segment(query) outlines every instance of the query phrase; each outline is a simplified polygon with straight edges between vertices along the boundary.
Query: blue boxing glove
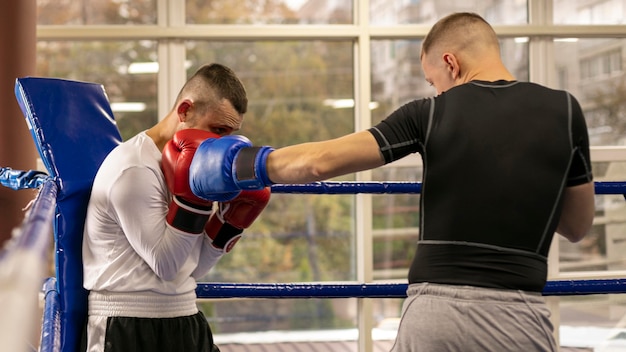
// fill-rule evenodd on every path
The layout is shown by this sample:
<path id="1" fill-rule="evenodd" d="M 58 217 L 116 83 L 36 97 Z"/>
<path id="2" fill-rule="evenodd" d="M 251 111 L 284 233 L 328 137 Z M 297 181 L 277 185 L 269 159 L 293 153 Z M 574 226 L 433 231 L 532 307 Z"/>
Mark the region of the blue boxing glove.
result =
<path id="1" fill-rule="evenodd" d="M 267 157 L 274 149 L 268 146 L 254 147 L 248 138 L 238 135 L 232 135 L 219 138 L 208 138 L 198 146 L 190 166 L 190 178 L 189 182 L 191 190 L 197 197 L 208 200 L 227 201 L 236 197 L 241 190 L 260 190 L 274 183 L 267 176 L 266 162 Z"/>

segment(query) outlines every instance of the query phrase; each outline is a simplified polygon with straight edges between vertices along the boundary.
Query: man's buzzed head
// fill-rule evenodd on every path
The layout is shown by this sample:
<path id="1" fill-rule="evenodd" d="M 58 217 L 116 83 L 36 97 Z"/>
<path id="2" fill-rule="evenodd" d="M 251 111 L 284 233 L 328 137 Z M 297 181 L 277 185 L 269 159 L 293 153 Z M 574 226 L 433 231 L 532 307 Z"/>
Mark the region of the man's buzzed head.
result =
<path id="1" fill-rule="evenodd" d="M 435 57 L 444 52 L 452 52 L 458 55 L 479 55 L 485 51 L 499 50 L 499 43 L 495 32 L 489 23 L 488 23 L 478 14 L 466 12 L 461 12 L 449 15 L 438 21 L 431 29 L 423 41 L 421 54 L 422 60 L 426 54 L 430 57 Z"/>

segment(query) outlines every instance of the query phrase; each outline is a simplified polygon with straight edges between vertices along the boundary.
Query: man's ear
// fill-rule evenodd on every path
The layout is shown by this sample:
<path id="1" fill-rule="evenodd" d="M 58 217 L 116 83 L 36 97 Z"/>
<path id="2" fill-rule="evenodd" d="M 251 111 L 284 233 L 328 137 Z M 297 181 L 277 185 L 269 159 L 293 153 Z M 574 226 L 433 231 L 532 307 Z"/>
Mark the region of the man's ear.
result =
<path id="1" fill-rule="evenodd" d="M 456 56 L 450 53 L 446 53 L 443 55 L 443 59 L 448 70 L 452 75 L 452 79 L 457 79 L 460 75 L 460 64 L 457 59 Z"/>
<path id="2" fill-rule="evenodd" d="M 179 121 L 183 122 L 186 120 L 187 114 L 191 108 L 192 108 L 193 104 L 190 100 L 186 99 L 185 99 L 178 104 L 177 108 L 177 112 L 179 119 Z"/>

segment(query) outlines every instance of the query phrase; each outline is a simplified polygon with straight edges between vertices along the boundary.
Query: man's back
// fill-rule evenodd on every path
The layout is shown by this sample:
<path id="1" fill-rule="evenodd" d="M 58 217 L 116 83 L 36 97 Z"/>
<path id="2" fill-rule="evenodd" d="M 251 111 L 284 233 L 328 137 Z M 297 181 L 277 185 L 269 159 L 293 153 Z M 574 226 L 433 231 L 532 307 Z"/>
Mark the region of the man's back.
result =
<path id="1" fill-rule="evenodd" d="M 570 173 L 570 164 L 586 163 L 586 156 L 577 154 L 587 142 L 583 116 L 577 102 L 567 92 L 554 90 L 530 83 L 501 81 L 497 82 L 481 82 L 475 81 L 454 88 L 432 100 L 434 109 L 423 137 L 424 183 L 422 194 L 420 241 L 410 275 L 410 282 L 433 282 L 540 291 L 545 283 L 547 253 L 559 219 L 562 192 L 565 186 L 587 176 L 587 170 L 575 168 Z"/>

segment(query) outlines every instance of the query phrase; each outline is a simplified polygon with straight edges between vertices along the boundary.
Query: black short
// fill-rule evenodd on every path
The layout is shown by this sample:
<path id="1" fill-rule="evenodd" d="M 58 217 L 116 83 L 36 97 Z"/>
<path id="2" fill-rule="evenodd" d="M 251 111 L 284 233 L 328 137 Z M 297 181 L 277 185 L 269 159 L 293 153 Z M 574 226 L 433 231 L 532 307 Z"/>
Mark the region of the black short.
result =
<path id="1" fill-rule="evenodd" d="M 214 345 L 212 333 L 203 313 L 199 312 L 195 315 L 173 318 L 147 318 L 125 317 L 108 317 L 104 352 L 146 352 L 150 351 L 169 352 L 219 352 L 219 348 Z"/>

